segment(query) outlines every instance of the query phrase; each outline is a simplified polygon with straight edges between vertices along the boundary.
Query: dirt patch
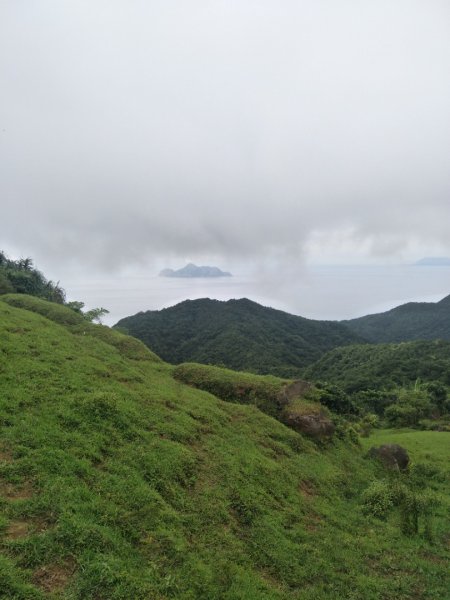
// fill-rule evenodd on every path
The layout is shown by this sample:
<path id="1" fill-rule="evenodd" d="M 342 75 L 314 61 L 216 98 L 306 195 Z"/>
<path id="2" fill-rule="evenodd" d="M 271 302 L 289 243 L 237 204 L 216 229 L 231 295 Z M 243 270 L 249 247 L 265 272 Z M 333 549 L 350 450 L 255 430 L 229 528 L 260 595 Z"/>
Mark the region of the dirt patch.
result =
<path id="1" fill-rule="evenodd" d="M 13 458 L 10 452 L 4 449 L 0 449 L 0 462 L 4 462 L 9 463 L 13 462 Z"/>
<path id="2" fill-rule="evenodd" d="M 307 531 L 311 532 L 315 532 L 320 527 L 322 520 L 322 518 L 316 513 L 312 512 L 305 517 L 305 527 Z"/>
<path id="3" fill-rule="evenodd" d="M 434 554 L 430 552 L 424 552 L 420 555 L 426 560 L 432 562 L 435 564 L 442 565 L 447 565 L 448 561 L 445 559 Z"/>
<path id="4" fill-rule="evenodd" d="M 299 487 L 300 494 L 305 498 L 310 498 L 316 496 L 316 489 L 313 483 L 309 480 L 304 480 L 300 482 Z"/>
<path id="5" fill-rule="evenodd" d="M 5 532 L 5 536 L 7 540 L 13 540 L 20 539 L 27 536 L 30 528 L 28 523 L 25 521 L 12 521 L 6 528 Z"/>
<path id="6" fill-rule="evenodd" d="M 61 564 L 44 565 L 35 571 L 32 578 L 33 583 L 42 590 L 46 592 L 52 592 L 59 591 L 65 588 L 69 580 L 72 576 L 75 570 L 75 564 L 72 560 Z"/>
<path id="7" fill-rule="evenodd" d="M 0 484 L 0 496 L 2 496 L 6 499 L 10 501 L 15 501 L 26 500 L 32 497 L 34 493 L 34 490 L 31 483 L 27 483 L 18 485 L 4 482 Z"/>

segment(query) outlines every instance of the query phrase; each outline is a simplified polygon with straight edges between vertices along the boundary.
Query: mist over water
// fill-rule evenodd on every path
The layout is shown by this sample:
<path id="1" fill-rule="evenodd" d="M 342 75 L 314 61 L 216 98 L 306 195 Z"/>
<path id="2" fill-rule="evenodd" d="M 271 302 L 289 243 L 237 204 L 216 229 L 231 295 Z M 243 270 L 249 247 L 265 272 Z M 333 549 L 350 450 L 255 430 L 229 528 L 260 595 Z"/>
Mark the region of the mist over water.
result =
<path id="1" fill-rule="evenodd" d="M 420 267 L 404 266 L 318 266 L 305 269 L 300 275 L 271 280 L 261 276 L 249 275 L 240 275 L 229 278 L 206 278 L 184 279 L 157 277 L 115 277 L 100 279 L 67 280 L 65 287 L 69 299 L 82 299 L 89 308 L 103 306 L 111 312 L 103 321 L 109 325 L 115 324 L 119 319 L 145 310 L 158 310 L 178 303 L 184 300 L 209 297 L 220 300 L 246 297 L 261 304 L 313 319 L 346 319 L 386 310 L 409 301 L 437 301 L 450 293 L 450 267 Z"/>

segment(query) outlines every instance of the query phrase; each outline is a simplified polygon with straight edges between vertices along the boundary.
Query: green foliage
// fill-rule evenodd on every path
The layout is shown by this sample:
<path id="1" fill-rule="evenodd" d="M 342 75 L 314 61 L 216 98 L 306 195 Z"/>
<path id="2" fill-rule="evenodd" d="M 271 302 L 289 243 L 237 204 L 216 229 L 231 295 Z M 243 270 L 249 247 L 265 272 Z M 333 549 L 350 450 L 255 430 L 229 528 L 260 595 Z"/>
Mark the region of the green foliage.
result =
<path id="1" fill-rule="evenodd" d="M 95 308 L 87 311 L 83 311 L 84 303 L 79 301 L 74 301 L 66 302 L 65 297 L 65 291 L 57 284 L 46 279 L 42 273 L 33 267 L 33 262 L 31 258 L 21 259 L 15 261 L 7 258 L 5 254 L 0 251 L 0 295 L 7 294 L 21 294 L 35 297 L 59 304 L 63 304 L 81 316 L 87 321 L 101 323 L 101 318 L 110 312 L 104 308 Z M 25 298 L 24 303 L 28 302 Z"/>
<path id="2" fill-rule="evenodd" d="M 10 280 L 7 276 L 5 272 L 3 272 L 0 268 L 0 295 L 5 294 L 13 293 L 14 291 L 14 287 Z"/>
<path id="3" fill-rule="evenodd" d="M 383 313 L 366 316 L 342 322 L 355 333 L 369 341 L 378 343 L 442 339 L 450 341 L 450 295 L 436 303 L 408 303 Z"/>
<path id="4" fill-rule="evenodd" d="M 78 314 L 82 315 L 83 319 L 90 322 L 94 322 L 101 323 L 101 318 L 110 312 L 103 307 L 91 309 L 87 311 L 84 311 L 84 303 L 80 301 L 72 301 L 65 304 L 68 308 L 74 310 Z"/>
<path id="5" fill-rule="evenodd" d="M 405 389 L 399 389 L 396 403 L 387 407 L 384 414 L 389 423 L 394 426 L 403 427 L 411 426 L 417 424 L 421 418 L 425 417 L 430 415 L 432 407 L 429 396 L 425 390 L 415 388 Z"/>
<path id="6" fill-rule="evenodd" d="M 448 479 L 435 475 L 427 484 L 440 498 L 433 515 L 434 539 L 432 544 L 418 536 L 399 536 L 395 511 L 382 521 L 362 513 L 360 498 L 368 483 L 377 477 L 378 465 L 364 459 L 358 447 L 339 440 L 324 450 L 253 406 L 225 402 L 173 379 L 173 368 L 158 360 L 139 342 L 102 326 L 91 324 L 68 308 L 23 297 L 21 305 L 14 296 L 0 298 L 0 597 L 17 600 L 130 600 L 166 599 L 193 600 L 357 600 L 408 600 L 424 589 L 428 600 L 442 600 L 448 591 Z M 406 448 L 423 463 L 433 462 L 448 475 L 448 433 L 419 431 L 407 434 Z"/>
<path id="7" fill-rule="evenodd" d="M 356 345 L 338 348 L 329 352 L 305 371 L 304 376 L 314 381 L 327 381 L 341 387 L 348 393 L 370 390 L 384 392 L 397 386 L 409 386 L 414 384 L 418 378 L 425 383 L 432 383 L 450 386 L 450 341 L 429 341 L 406 342 L 398 344 Z"/>
<path id="8" fill-rule="evenodd" d="M 120 353 L 128 358 L 136 360 L 149 360 L 153 362 L 161 362 L 161 360 L 142 343 L 138 340 L 113 329 L 98 324 L 94 324 L 85 319 L 82 312 L 74 311 L 73 308 L 65 305 L 60 305 L 30 296 L 15 294 L 2 296 L 1 300 L 6 303 L 14 307 L 24 309 L 31 312 L 36 313 L 48 319 L 53 322 L 66 327 L 73 333 L 78 335 L 95 337 L 116 348 Z M 83 306 L 83 303 L 77 303 Z"/>
<path id="9" fill-rule="evenodd" d="M 362 412 L 374 413 L 391 424 L 399 427 L 417 425 L 427 419 L 438 420 L 450 411 L 447 387 L 450 381 L 450 341 L 427 341 L 396 344 L 362 345 L 345 347 L 336 349 L 328 353 L 304 372 L 308 379 L 329 381 L 334 387 L 339 386 L 345 391 L 350 402 Z M 326 400 L 320 400 L 326 404 Z"/>
<path id="10" fill-rule="evenodd" d="M 186 363 L 175 367 L 173 374 L 176 379 L 199 389 L 210 392 L 218 398 L 229 402 L 255 406 L 261 411 L 314 439 L 319 444 L 328 443 L 333 436 L 335 427 L 328 411 L 317 401 L 315 392 L 307 382 L 292 382 L 271 376 L 262 376 L 194 363 Z M 343 423 L 341 439 L 351 440 Z M 321 427 L 313 428 L 314 422 L 322 423 Z"/>
<path id="11" fill-rule="evenodd" d="M 418 432 L 414 433 L 410 430 L 379 430 L 368 439 L 362 440 L 367 450 L 370 446 L 391 443 L 397 443 L 405 447 L 417 457 L 411 464 L 405 473 L 392 472 L 389 478 L 373 482 L 373 490 L 384 489 L 386 498 L 390 497 L 391 503 L 386 501 L 385 512 L 380 510 L 378 516 L 396 523 L 403 534 L 407 536 L 420 536 L 435 545 L 440 535 L 447 536 L 445 532 L 437 533 L 442 523 L 441 519 L 446 517 L 450 508 L 450 495 L 446 492 L 442 494 L 443 485 L 449 484 L 450 466 L 443 452 L 448 446 L 447 434 L 438 434 L 434 432 Z M 371 484 L 362 497 L 363 503 L 370 494 Z"/>
<path id="12" fill-rule="evenodd" d="M 253 405 L 271 416 L 278 417 L 283 406 L 282 391 L 290 381 L 271 376 L 260 376 L 247 373 L 238 372 L 222 368 L 192 363 L 184 363 L 175 368 L 173 374 L 176 379 L 182 382 L 213 394 L 223 400 L 236 403 Z"/>
<path id="13" fill-rule="evenodd" d="M 362 496 L 362 500 L 365 511 L 370 513 L 374 516 L 380 518 L 385 518 L 394 505 L 394 495 L 392 487 L 389 481 L 383 480 L 378 480 L 372 482 L 364 492 Z"/>
<path id="14" fill-rule="evenodd" d="M 157 311 L 142 312 L 119 321 L 117 325 L 124 328 L 132 335 L 138 338 L 165 360 L 171 363 L 194 362 L 219 366 L 262 374 L 270 374 L 282 377 L 299 377 L 302 368 L 318 359 L 323 353 L 337 346 L 362 341 L 345 327 L 336 322 L 311 320 L 262 306 L 247 299 L 222 301 L 206 299 L 192 300 L 188 300 L 173 307 Z"/>
<path id="15" fill-rule="evenodd" d="M 62 305 L 46 301 L 37 297 L 20 294 L 9 294 L 1 298 L 2 301 L 14 307 L 37 313 L 56 323 L 66 326 L 75 325 L 83 322 L 83 316 Z"/>
<path id="16" fill-rule="evenodd" d="M 427 383 L 424 387 L 428 394 L 431 400 L 441 412 L 450 411 L 450 402 L 448 396 L 447 388 L 441 383 L 434 381 L 433 382 Z"/>
<path id="17" fill-rule="evenodd" d="M 42 273 L 33 267 L 33 262 L 31 258 L 20 259 L 15 261 L 8 258 L 4 253 L 0 251 L 0 294 L 15 293 L 27 294 L 40 297 L 50 301 L 62 304 L 65 300 L 65 292 L 57 283 L 47 280 Z"/>
<path id="18" fill-rule="evenodd" d="M 379 426 L 379 419 L 377 415 L 372 413 L 368 413 L 357 423 L 357 428 L 361 436 L 368 437 L 372 431 L 375 427 Z"/>
<path id="19" fill-rule="evenodd" d="M 357 405 L 348 394 L 337 385 L 329 384 L 322 382 L 318 382 L 314 385 L 316 390 L 315 397 L 319 402 L 337 414 L 350 415 L 358 414 L 359 410 Z"/>
<path id="20" fill-rule="evenodd" d="M 422 528 L 423 536 L 431 542 L 433 538 L 433 517 L 439 504 L 437 496 L 431 491 L 427 489 L 421 490 L 414 489 L 414 481 L 406 474 L 387 480 L 379 480 L 372 482 L 362 495 L 364 510 L 377 518 L 386 519 L 394 508 L 398 511 L 400 529 L 404 535 L 417 535 Z M 422 483 L 424 478 L 422 473 Z"/>

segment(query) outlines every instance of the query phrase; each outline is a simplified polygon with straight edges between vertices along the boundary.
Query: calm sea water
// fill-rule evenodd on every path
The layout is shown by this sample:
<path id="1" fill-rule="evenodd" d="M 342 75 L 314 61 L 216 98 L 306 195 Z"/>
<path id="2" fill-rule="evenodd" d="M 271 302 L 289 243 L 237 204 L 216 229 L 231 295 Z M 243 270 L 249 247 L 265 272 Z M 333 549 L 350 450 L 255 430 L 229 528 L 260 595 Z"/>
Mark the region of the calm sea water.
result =
<path id="1" fill-rule="evenodd" d="M 173 305 L 184 300 L 208 297 L 223 300 L 246 297 L 262 304 L 314 319 L 345 319 L 386 310 L 409 301 L 437 301 L 450 293 L 450 267 L 386 266 L 346 266 L 332 267 L 323 266 L 305 269 L 298 276 L 285 278 L 255 275 L 213 279 L 185 279 L 154 277 L 120 277 L 98 280 L 68 281 L 65 286 L 69 299 L 81 299 L 88 307 L 103 306 L 111 312 L 103 321 L 111 326 L 123 317 L 142 311 L 159 309 Z"/>

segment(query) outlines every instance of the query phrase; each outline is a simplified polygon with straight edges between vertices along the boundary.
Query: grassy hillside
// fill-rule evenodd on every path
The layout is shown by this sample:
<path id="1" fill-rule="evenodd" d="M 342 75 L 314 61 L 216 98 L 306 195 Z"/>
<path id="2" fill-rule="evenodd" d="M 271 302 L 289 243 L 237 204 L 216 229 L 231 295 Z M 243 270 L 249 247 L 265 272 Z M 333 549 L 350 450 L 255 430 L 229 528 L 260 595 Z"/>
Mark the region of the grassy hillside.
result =
<path id="1" fill-rule="evenodd" d="M 327 381 L 338 385 L 348 392 L 366 389 L 387 389 L 397 386 L 409 386 L 419 379 L 424 382 L 439 382 L 450 387 L 450 341 L 428 341 L 405 342 L 398 344 L 356 345 L 334 349 L 325 355 L 317 362 L 309 367 L 304 374 L 307 379 Z"/>
<path id="2" fill-rule="evenodd" d="M 340 322 L 357 334 L 369 341 L 378 343 L 410 341 L 415 340 L 430 340 L 439 339 L 450 340 L 450 295 L 435 303 L 408 303 L 383 313 L 370 315 L 355 319 Z"/>
<path id="3" fill-rule="evenodd" d="M 360 337 L 350 332 L 346 327 L 334 322 L 311 320 L 266 307 L 246 299 L 223 301 L 203 299 L 192 301 L 188 300 L 170 308 L 157 311 L 142 312 L 119 321 L 117 326 L 124 328 L 132 335 L 140 339 L 165 360 L 171 363 L 194 362 L 223 366 L 233 369 L 265 374 L 269 373 L 283 377 L 299 375 L 302 368 L 318 359 L 323 353 L 335 347 L 362 341 Z"/>
<path id="4" fill-rule="evenodd" d="M 403 600 L 415 598 L 443 600 L 449 588 L 447 550 L 449 527 L 440 508 L 436 511 L 434 540 L 426 540 L 422 531 L 409 537 L 401 533 L 395 514 L 382 520 L 365 512 L 362 499 L 370 482 L 384 476 L 383 470 L 347 439 L 336 439 L 321 450 L 312 442 L 254 407 L 227 402 L 173 379 L 173 370 L 137 341 L 103 327 L 80 321 L 70 309 L 23 296 L 2 296 L 0 304 L 0 597 L 10 600 L 41 600 L 47 598 L 71 600 L 139 600 L 176 598 L 186 600 Z M 449 483 L 437 478 L 438 491 L 443 494 Z M 445 448 L 433 444 L 432 452 L 445 453 Z"/>

